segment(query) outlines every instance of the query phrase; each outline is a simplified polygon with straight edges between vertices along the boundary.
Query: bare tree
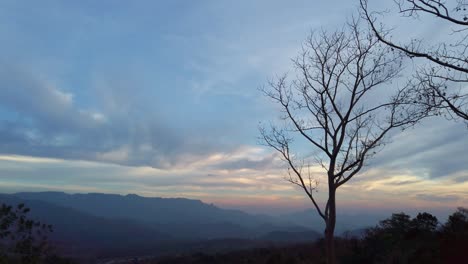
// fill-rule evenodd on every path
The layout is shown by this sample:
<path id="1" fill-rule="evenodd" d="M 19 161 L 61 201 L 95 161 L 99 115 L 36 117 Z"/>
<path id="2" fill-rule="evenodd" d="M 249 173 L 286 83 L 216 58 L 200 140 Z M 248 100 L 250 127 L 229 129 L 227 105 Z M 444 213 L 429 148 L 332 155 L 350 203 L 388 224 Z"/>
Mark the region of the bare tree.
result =
<path id="1" fill-rule="evenodd" d="M 389 31 L 377 23 L 377 15 L 383 14 L 378 12 L 371 12 L 368 7 L 368 0 L 359 0 L 363 16 L 368 22 L 376 37 L 383 43 L 395 49 L 403 52 L 411 58 L 420 58 L 429 63 L 418 69 L 410 83 L 412 87 L 411 100 L 426 111 L 429 107 L 436 114 L 446 113 L 448 117 L 457 118 L 468 121 L 468 3 L 464 0 L 451 1 L 433 0 L 402 0 L 394 1 L 402 16 L 418 19 L 415 23 L 421 23 L 421 18 L 432 18 L 451 27 L 450 31 L 442 43 L 434 44 L 429 44 L 420 39 L 414 39 L 408 43 L 397 43 L 386 37 Z"/>
<path id="2" fill-rule="evenodd" d="M 288 166 L 287 181 L 300 187 L 305 193 L 325 223 L 325 234 L 328 263 L 335 263 L 334 236 L 337 209 L 336 196 L 337 189 L 356 175 L 363 167 L 367 159 L 376 153 L 383 146 L 385 137 L 392 129 L 405 128 L 414 124 L 425 115 L 412 110 L 412 105 L 407 104 L 405 98 L 405 89 L 396 89 L 396 95 L 385 96 L 379 92 L 388 92 L 389 89 L 375 89 L 389 83 L 400 74 L 402 57 L 399 52 L 393 52 L 389 47 L 382 45 L 371 31 L 361 29 L 357 20 L 343 26 L 343 30 L 330 33 L 325 31 L 314 33 L 308 38 L 299 57 L 294 60 L 296 77 L 291 81 L 285 76 L 279 78 L 263 89 L 264 94 L 281 107 L 284 126 L 272 125 L 268 128 L 260 127 L 261 141 L 266 145 L 276 150 Z M 327 179 L 328 200 L 319 202 L 314 194 L 318 187 L 317 178 L 309 172 L 311 164 L 323 167 Z M 293 152 L 295 138 L 304 140 L 314 155 L 301 155 Z M 302 143 L 298 148 L 304 148 Z"/>

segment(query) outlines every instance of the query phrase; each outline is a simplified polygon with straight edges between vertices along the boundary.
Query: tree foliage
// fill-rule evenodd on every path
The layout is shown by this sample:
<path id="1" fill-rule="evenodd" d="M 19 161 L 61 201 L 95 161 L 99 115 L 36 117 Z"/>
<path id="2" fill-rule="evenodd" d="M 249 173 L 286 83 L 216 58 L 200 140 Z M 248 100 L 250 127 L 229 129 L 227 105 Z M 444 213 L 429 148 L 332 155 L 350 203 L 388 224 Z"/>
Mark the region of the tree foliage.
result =
<path id="1" fill-rule="evenodd" d="M 420 213 L 414 218 L 404 213 L 397 213 L 388 218 L 383 220 L 376 226 L 370 229 L 361 237 L 344 237 L 336 239 L 338 260 L 339 263 L 348 264 L 377 263 L 421 264 L 442 263 L 465 263 L 468 256 L 468 209 L 459 208 L 456 212 L 451 215 L 445 224 L 441 225 L 436 217 L 426 212 Z M 185 264 L 213 264 L 217 263 L 236 264 L 243 263 L 268 264 L 272 263 L 287 264 L 325 263 L 324 244 L 322 239 L 313 244 L 278 245 L 261 248 L 224 253 L 206 254 L 201 253 L 157 258 L 149 263 L 158 264 L 172 264 L 176 263 Z M 455 233 L 459 240 L 452 240 Z"/>
<path id="2" fill-rule="evenodd" d="M 468 256 L 468 209 L 460 208 L 450 216 L 444 225 L 440 225 L 436 217 L 428 213 L 420 213 L 412 219 L 410 216 L 403 213 L 393 214 L 391 218 L 386 219 L 380 222 L 376 227 L 369 229 L 364 237 L 353 251 L 353 263 L 457 263 Z"/>
<path id="3" fill-rule="evenodd" d="M 31 211 L 23 204 L 19 204 L 15 207 L 10 205 L 2 204 L 0 208 L 0 264 L 7 264 L 66 264 L 73 263 L 72 261 L 58 256 L 54 254 L 51 246 L 48 240 L 48 236 L 52 231 L 52 226 L 29 218 L 27 214 Z"/>
<path id="4" fill-rule="evenodd" d="M 24 204 L 20 204 L 15 207 L 4 204 L 1 205 L 0 212 L 0 231 L 1 251 L 2 259 L 10 261 L 13 259 L 18 259 L 22 263 L 40 263 L 41 259 L 47 254 L 49 248 L 47 240 L 47 236 L 49 232 L 52 232 L 52 226 L 28 218 L 27 215 L 30 210 Z"/>

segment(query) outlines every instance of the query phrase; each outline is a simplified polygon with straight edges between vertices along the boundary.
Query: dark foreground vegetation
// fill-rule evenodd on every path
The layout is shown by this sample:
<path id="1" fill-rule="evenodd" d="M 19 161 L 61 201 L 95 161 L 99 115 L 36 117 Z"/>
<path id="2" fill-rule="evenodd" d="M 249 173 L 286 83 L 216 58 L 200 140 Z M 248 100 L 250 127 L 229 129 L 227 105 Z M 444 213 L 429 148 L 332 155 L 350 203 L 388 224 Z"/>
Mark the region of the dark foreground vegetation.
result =
<path id="1" fill-rule="evenodd" d="M 28 218 L 29 209 L 24 204 L 20 204 L 15 207 L 4 204 L 0 206 L 0 264 L 40 264 L 44 263 L 51 264 L 69 264 L 76 263 L 71 260 L 57 256 L 55 250 L 48 240 L 48 235 L 53 231 L 52 226 L 32 219 Z"/>
<path id="2" fill-rule="evenodd" d="M 324 240 L 320 239 L 315 242 L 292 244 L 257 244 L 260 248 L 233 251 L 229 252 L 229 249 L 205 251 L 149 258 L 145 257 L 130 257 L 107 261 L 76 260 L 60 257 L 60 248 L 55 246 L 53 242 L 48 240 L 48 236 L 53 231 L 51 226 L 32 219 L 28 217 L 29 209 L 23 204 L 14 207 L 3 204 L 0 209 L 0 264 L 12 263 L 17 264 L 108 263 L 170 264 L 253 263 L 286 263 L 290 264 L 309 263 L 325 263 L 325 247 Z M 367 229 L 360 235 L 346 235 L 336 240 L 337 258 L 340 263 L 462 263 L 468 259 L 468 209 L 460 208 L 452 214 L 444 224 L 440 224 L 436 217 L 428 213 L 420 213 L 413 218 L 403 213 L 394 214 L 389 218 L 382 221 L 375 227 Z M 232 249 L 241 248 L 233 246 Z"/>
<path id="3" fill-rule="evenodd" d="M 336 240 L 337 257 L 339 263 L 465 263 L 468 259 L 468 209 L 460 208 L 451 215 L 445 224 L 439 224 L 437 218 L 427 213 L 419 213 L 414 219 L 403 213 L 394 214 L 389 218 L 382 221 L 375 227 L 366 230 L 362 237 L 341 237 Z M 291 264 L 314 263 L 326 263 L 324 239 L 320 240 L 312 244 L 304 243 L 279 247 L 262 248 L 219 254 L 209 254 L 199 253 L 182 256 L 165 257 L 151 260 L 132 261 L 136 263 L 161 264 L 216 264 L 220 263 L 231 264 L 253 263 L 258 264 Z"/>

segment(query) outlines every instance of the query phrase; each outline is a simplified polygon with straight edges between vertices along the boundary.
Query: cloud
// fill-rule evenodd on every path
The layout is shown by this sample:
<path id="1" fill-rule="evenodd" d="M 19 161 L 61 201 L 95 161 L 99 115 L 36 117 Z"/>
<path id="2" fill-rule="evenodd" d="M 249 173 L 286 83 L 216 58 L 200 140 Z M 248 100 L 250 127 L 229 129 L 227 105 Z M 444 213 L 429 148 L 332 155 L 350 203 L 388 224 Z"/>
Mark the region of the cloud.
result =
<path id="1" fill-rule="evenodd" d="M 285 170 L 278 168 L 243 168 L 227 170 L 217 165 L 226 159 L 209 157 L 205 162 L 201 160 L 185 167 L 161 169 L 145 166 L 129 166 L 87 161 L 78 161 L 20 156 L 2 155 L 0 159 L 0 190 L 9 192 L 22 191 L 64 190 L 70 192 L 79 192 L 134 193 L 147 196 L 182 197 L 201 199 L 206 202 L 213 202 L 235 208 L 258 208 L 262 203 L 272 207 L 277 202 L 276 206 L 296 208 L 310 206 L 302 190 L 284 180 Z M 397 171 L 391 171 L 381 168 L 374 168 L 363 175 L 358 175 L 348 184 L 342 186 L 338 191 L 339 207 L 348 210 L 355 208 L 379 209 L 428 208 L 436 206 L 455 207 L 468 202 L 467 182 L 459 183 L 454 180 L 457 176 L 434 179 L 425 179 L 413 174 L 403 174 Z M 240 160 L 257 150 L 244 147 L 242 151 L 234 151 L 230 156 Z M 326 201 L 325 186 L 320 185 L 319 192 L 314 194 L 321 203 Z M 208 166 L 199 166 L 202 164 L 211 164 Z M 262 154 L 267 157 L 268 153 Z"/>
<path id="2" fill-rule="evenodd" d="M 53 82 L 42 77 L 38 74 L 25 69 L 24 67 L 13 65 L 0 64 L 1 95 L 0 100 L 3 110 L 9 110 L 20 115 L 26 115 L 35 121 L 39 121 L 37 125 L 43 124 L 43 128 L 49 131 L 58 130 L 69 130 L 87 126 L 93 126 L 99 123 L 95 117 L 103 114 L 87 111 L 80 111 L 74 108 L 74 99 L 72 93 L 59 89 Z"/>
<path id="3" fill-rule="evenodd" d="M 460 197 L 459 197 L 455 195 L 440 195 L 422 194 L 418 194 L 415 196 L 417 199 L 428 200 L 426 201 L 445 202 L 451 202 L 460 200 Z"/>
<path id="4" fill-rule="evenodd" d="M 19 183 L 18 188 L 30 182 L 31 187 L 39 185 L 44 189 L 47 185 L 52 189 L 57 189 L 63 184 L 70 186 L 89 186 L 95 188 L 105 188 L 108 192 L 127 193 L 131 190 L 140 190 L 152 191 L 153 195 L 174 196 L 181 195 L 185 192 L 192 193 L 196 192 L 200 195 L 210 193 L 236 193 L 240 195 L 252 195 L 273 194 L 286 196 L 294 189 L 289 184 L 281 180 L 281 176 L 274 170 L 267 171 L 259 169 L 241 169 L 227 171 L 223 169 L 215 169 L 207 167 L 189 168 L 182 167 L 177 169 L 159 169 L 151 167 L 133 166 L 126 166 L 87 161 L 74 161 L 23 156 L 1 155 L 0 160 L 0 182 L 11 187 L 14 182 Z M 75 191 L 82 191 L 80 187 Z"/>
<path id="5" fill-rule="evenodd" d="M 409 171 L 422 177 L 434 178 L 445 177 L 459 173 L 468 170 L 468 166 L 465 161 L 468 160 L 468 154 L 466 150 L 468 143 L 466 139 L 466 128 L 465 124 L 446 120 L 442 118 L 431 118 L 416 126 L 415 128 L 404 131 L 391 138 L 389 143 L 377 154 L 375 158 L 369 161 L 369 167 L 382 167 L 391 170 Z"/>
<path id="6" fill-rule="evenodd" d="M 244 1 L 233 3 L 212 1 L 200 4 L 185 3 L 182 9 L 175 3 L 164 4 L 156 3 L 113 5 L 111 13 L 108 4 L 63 4 L 26 9 L 13 3 L 0 9 L 0 36 L 5 46 L 0 51 L 0 147 L 0 187 L 9 190 L 66 190 L 72 192 L 93 192 L 136 193 L 153 196 L 180 196 L 206 199 L 224 204 L 278 203 L 288 207 L 293 203 L 309 204 L 302 191 L 284 180 L 284 165 L 272 150 L 255 145 L 258 121 L 274 120 L 278 110 L 261 97 L 257 89 L 271 77 L 292 69 L 290 59 L 296 55 L 301 43 L 311 28 L 329 28 L 342 23 L 348 11 L 355 10 L 353 2 L 333 1 L 326 5 L 303 1 L 285 4 L 281 1 Z M 465 124 L 449 122 L 441 118 L 430 120 L 400 134 L 396 132 L 390 143 L 370 161 L 361 174 L 339 189 L 340 206 L 363 204 L 376 207 L 383 206 L 453 205 L 467 203 L 468 147 Z M 323 170 L 315 166 L 311 172 L 321 180 L 318 197 L 325 202 L 326 188 Z M 308 153 L 313 151 L 298 142 L 299 150 Z"/>
<path id="7" fill-rule="evenodd" d="M 1 64 L 0 69 L 0 138 L 0 153 L 68 159 L 97 161 L 136 166 L 170 167 L 184 164 L 187 156 L 205 156 L 217 151 L 231 151 L 236 145 L 232 142 L 223 142 L 218 140 L 226 135 L 222 129 L 227 123 L 212 124 L 218 128 L 212 131 L 210 126 L 203 127 L 203 119 L 198 125 L 192 121 L 183 124 L 176 113 L 174 116 L 159 114 L 161 107 L 154 107 L 147 94 L 134 91 L 133 87 L 140 84 L 129 81 L 113 82 L 100 81 L 95 83 L 94 96 L 95 107 L 91 106 L 84 107 L 82 101 L 88 98 L 79 97 L 64 88 L 57 85 L 47 77 L 41 75 L 37 70 L 33 73 L 27 66 Z M 197 115 L 196 111 L 184 117 Z M 166 98 L 176 98 L 171 93 Z M 132 73 L 125 77 L 131 79 Z"/>
<path id="8" fill-rule="evenodd" d="M 265 157 L 260 157 L 256 159 L 246 158 L 233 160 L 229 160 L 225 162 L 220 163 L 215 166 L 220 169 L 232 170 L 241 169 L 262 169 L 280 168 L 284 166 L 278 167 L 280 161 L 275 153 L 270 155 Z"/>

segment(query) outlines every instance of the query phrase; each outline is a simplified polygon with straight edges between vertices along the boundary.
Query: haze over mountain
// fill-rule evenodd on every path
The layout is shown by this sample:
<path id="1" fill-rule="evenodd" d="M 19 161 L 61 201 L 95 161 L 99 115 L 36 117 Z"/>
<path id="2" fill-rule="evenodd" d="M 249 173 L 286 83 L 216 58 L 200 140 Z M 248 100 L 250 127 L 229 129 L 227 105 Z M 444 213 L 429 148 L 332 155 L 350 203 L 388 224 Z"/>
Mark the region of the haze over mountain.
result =
<path id="1" fill-rule="evenodd" d="M 279 229 L 284 230 L 304 230 L 304 228 L 292 225 L 264 215 L 252 215 L 236 210 L 226 210 L 200 201 L 181 198 L 148 198 L 130 194 L 125 196 L 110 194 L 91 193 L 87 194 L 69 194 L 58 192 L 41 192 L 39 193 L 17 193 L 12 196 L 27 200 L 37 200 L 77 210 L 94 216 L 115 219 L 127 219 L 138 222 L 156 229 L 164 230 L 169 233 L 175 238 L 182 239 L 208 239 L 230 237 L 251 237 Z"/>
<path id="2" fill-rule="evenodd" d="M 314 209 L 310 209 L 293 213 L 274 216 L 258 214 L 249 214 L 239 210 L 222 209 L 212 204 L 208 204 L 198 200 L 179 198 L 144 197 L 133 194 L 124 195 L 96 193 L 82 194 L 69 194 L 61 192 L 22 192 L 3 196 L 12 199 L 18 199 L 37 202 L 42 202 L 65 209 L 70 209 L 93 217 L 138 223 L 143 226 L 159 230 L 175 239 L 212 239 L 229 237 L 248 238 L 254 238 L 264 235 L 269 232 L 279 231 L 288 232 L 311 230 L 321 232 L 324 228 L 322 220 Z M 337 224 L 337 233 L 359 229 L 375 225 L 381 219 L 386 217 L 389 213 L 366 213 L 358 212 L 352 213 L 342 213 Z M 34 209 L 39 211 L 42 207 Z"/>
<path id="3" fill-rule="evenodd" d="M 252 215 L 240 211 L 223 209 L 200 201 L 181 198 L 148 198 L 135 195 L 120 195 L 95 193 L 87 194 L 68 194 L 60 192 L 41 192 L 33 193 L 0 194 L 0 203 L 13 204 L 24 203 L 31 208 L 31 217 L 53 225 L 54 231 L 51 238 L 65 248 L 70 254 L 86 251 L 102 253 L 104 251 L 110 252 L 120 248 L 131 253 L 133 248 L 140 254 L 146 252 L 157 253 L 170 251 L 175 248 L 182 250 L 193 247 L 192 243 L 198 241 L 238 239 L 250 240 L 240 244 L 244 246 L 253 245 L 259 241 L 269 241 L 283 243 L 298 241 L 315 240 L 321 237 L 321 233 L 287 220 L 264 215 Z"/>
<path id="4" fill-rule="evenodd" d="M 173 239 L 169 234 L 155 230 L 141 223 L 127 219 L 115 219 L 100 217 L 85 213 L 81 211 L 38 200 L 26 200 L 13 195 L 6 195 L 0 194 L 0 203 L 5 203 L 11 205 L 15 205 L 21 203 L 25 203 L 27 207 L 31 209 L 30 213 L 30 217 L 53 226 L 53 232 L 48 236 L 60 249 L 64 249 L 69 254 L 81 253 L 85 252 L 91 254 L 103 249 L 130 248 L 144 247 L 150 245 Z"/>

